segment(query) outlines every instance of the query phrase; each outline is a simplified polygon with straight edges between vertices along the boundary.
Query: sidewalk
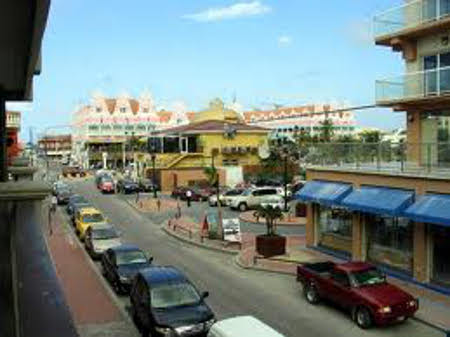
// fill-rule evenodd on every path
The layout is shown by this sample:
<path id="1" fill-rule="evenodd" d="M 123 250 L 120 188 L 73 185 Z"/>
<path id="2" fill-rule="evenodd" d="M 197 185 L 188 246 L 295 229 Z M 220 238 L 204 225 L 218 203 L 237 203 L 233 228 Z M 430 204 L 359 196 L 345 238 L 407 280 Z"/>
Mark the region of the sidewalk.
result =
<path id="1" fill-rule="evenodd" d="M 94 266 L 83 251 L 72 231 L 70 224 L 66 223 L 62 214 L 58 210 L 53 221 L 53 234 L 51 235 L 46 231 L 49 250 L 77 329 L 81 337 L 131 337 L 138 336 L 137 332 L 130 320 L 125 317 L 116 305 L 101 279 L 100 275 L 94 270 Z"/>

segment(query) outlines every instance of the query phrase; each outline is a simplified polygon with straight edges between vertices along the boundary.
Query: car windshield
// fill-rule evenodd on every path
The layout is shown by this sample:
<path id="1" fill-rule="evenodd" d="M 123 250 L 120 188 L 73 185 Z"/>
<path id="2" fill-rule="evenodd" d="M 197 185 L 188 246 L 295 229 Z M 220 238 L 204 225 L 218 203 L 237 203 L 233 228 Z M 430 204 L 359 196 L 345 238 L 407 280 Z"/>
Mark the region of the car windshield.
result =
<path id="1" fill-rule="evenodd" d="M 185 282 L 183 283 L 167 284 L 156 287 L 151 290 L 151 303 L 152 307 L 158 309 L 162 309 L 180 306 L 184 306 L 196 304 L 200 302 L 201 298 L 197 291 L 191 284 Z"/>
<path id="2" fill-rule="evenodd" d="M 241 190 L 233 190 L 226 192 L 226 195 L 229 196 L 235 196 L 243 194 L 243 191 Z"/>
<path id="3" fill-rule="evenodd" d="M 102 222 L 104 221 L 104 217 L 99 213 L 91 213 L 93 214 L 89 214 L 83 215 L 83 222 L 87 223 L 91 223 Z"/>
<path id="4" fill-rule="evenodd" d="M 111 228 L 100 228 L 98 229 L 93 229 L 92 232 L 92 238 L 95 239 L 100 240 L 104 240 L 118 238 L 118 234 L 115 229 Z"/>
<path id="5" fill-rule="evenodd" d="M 117 255 L 117 265 L 125 265 L 141 263 L 145 263 L 147 262 L 147 258 L 146 257 L 142 251 L 137 250 L 135 251 L 128 251 L 118 252 Z"/>
<path id="6" fill-rule="evenodd" d="M 353 281 L 356 287 L 360 287 L 362 286 L 380 284 L 386 282 L 385 276 L 378 270 L 374 268 L 373 268 L 362 271 L 356 272 L 355 272 L 351 274 Z"/>
<path id="7" fill-rule="evenodd" d="M 240 195 L 245 196 L 249 196 L 251 194 L 251 190 L 246 190 Z"/>

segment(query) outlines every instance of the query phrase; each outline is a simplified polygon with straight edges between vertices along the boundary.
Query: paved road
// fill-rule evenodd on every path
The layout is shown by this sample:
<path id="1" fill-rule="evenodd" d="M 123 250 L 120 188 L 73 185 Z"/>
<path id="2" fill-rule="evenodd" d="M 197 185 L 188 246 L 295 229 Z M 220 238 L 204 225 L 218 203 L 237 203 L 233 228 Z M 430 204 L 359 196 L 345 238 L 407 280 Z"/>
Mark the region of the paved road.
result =
<path id="1" fill-rule="evenodd" d="M 324 336 L 390 336 L 403 337 L 424 336 L 431 337 L 444 335 L 440 332 L 413 320 L 398 325 L 385 328 L 375 328 L 368 331 L 364 331 L 355 326 L 346 314 L 327 305 L 310 306 L 302 297 L 294 277 L 255 271 L 243 270 L 235 266 L 230 256 L 198 248 L 182 243 L 162 232 L 159 226 L 149 223 L 148 219 L 129 206 L 124 200 L 114 195 L 101 195 L 95 188 L 93 182 L 78 182 L 74 188 L 77 192 L 85 194 L 114 223 L 123 231 L 124 241 L 137 244 L 155 257 L 155 263 L 166 265 L 174 265 L 183 270 L 198 287 L 200 291 L 207 290 L 211 293 L 208 302 L 219 319 L 240 315 L 251 314 L 261 319 L 289 337 L 303 336 L 307 337 Z M 123 306 L 128 307 L 128 299 L 124 297 L 120 300 Z"/>
<path id="2" fill-rule="evenodd" d="M 200 223 L 203 219 L 205 213 L 208 209 L 212 209 L 213 211 L 217 211 L 217 207 L 210 207 L 207 202 L 192 202 L 192 207 L 186 207 L 186 202 L 181 201 L 181 205 L 183 206 L 182 214 L 196 220 Z M 305 234 L 305 230 L 304 226 L 277 226 L 277 233 L 284 235 L 301 235 Z M 241 232 L 249 232 L 257 234 L 265 233 L 266 229 L 265 225 L 245 222 L 241 221 Z M 174 216 L 176 212 L 175 208 L 173 211 L 167 212 L 165 214 L 153 213 L 147 213 L 146 215 L 153 223 L 158 224 L 168 221 L 167 219 Z M 222 207 L 223 218 L 238 218 L 240 212 L 236 210 L 232 210 L 228 207 Z M 134 195 L 119 195 L 118 197 L 134 202 L 137 197 Z M 151 197 L 151 194 L 145 193 L 141 193 L 141 197 L 148 198 L 146 197 Z M 165 195 L 161 198 L 171 198 Z"/>

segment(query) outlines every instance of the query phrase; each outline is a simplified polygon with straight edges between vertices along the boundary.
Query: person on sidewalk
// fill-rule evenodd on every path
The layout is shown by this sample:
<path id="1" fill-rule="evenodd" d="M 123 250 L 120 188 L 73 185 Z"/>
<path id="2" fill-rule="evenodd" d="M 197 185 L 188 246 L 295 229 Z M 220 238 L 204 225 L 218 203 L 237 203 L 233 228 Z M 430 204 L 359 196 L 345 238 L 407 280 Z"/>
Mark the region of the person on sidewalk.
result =
<path id="1" fill-rule="evenodd" d="M 190 207 L 191 205 L 191 200 L 192 194 L 191 190 L 188 189 L 186 192 L 187 207 Z"/>
<path id="2" fill-rule="evenodd" d="M 53 231 L 52 226 L 53 219 L 56 212 L 58 201 L 56 196 L 52 196 L 50 205 L 49 210 L 48 224 L 49 230 L 49 235 L 52 235 Z"/>

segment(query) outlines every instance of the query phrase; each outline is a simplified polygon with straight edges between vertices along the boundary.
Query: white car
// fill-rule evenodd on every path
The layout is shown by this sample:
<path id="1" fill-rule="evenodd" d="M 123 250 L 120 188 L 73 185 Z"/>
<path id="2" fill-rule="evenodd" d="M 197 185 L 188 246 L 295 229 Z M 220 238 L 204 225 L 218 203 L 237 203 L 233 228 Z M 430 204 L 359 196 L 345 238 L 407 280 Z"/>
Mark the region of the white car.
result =
<path id="1" fill-rule="evenodd" d="M 85 240 L 85 247 L 89 254 L 94 258 L 99 258 L 107 249 L 115 247 L 121 245 L 121 241 L 119 233 L 112 225 L 108 224 L 99 224 L 94 226 L 89 227 L 86 231 Z"/>
<path id="2" fill-rule="evenodd" d="M 272 328 L 261 321 L 252 316 L 240 316 L 238 317 L 230 318 L 214 323 L 210 329 L 208 333 L 207 337 L 284 337 L 284 336 Z"/>
<path id="3" fill-rule="evenodd" d="M 229 206 L 233 209 L 237 209 L 241 211 L 245 211 L 249 209 L 253 209 L 256 208 L 263 203 L 266 203 L 274 199 L 271 197 L 279 196 L 276 188 L 271 188 L 268 187 L 264 188 L 258 188 L 245 190 L 243 193 L 238 196 L 234 197 L 231 201 Z"/>
<path id="4" fill-rule="evenodd" d="M 274 196 L 272 196 L 262 203 L 261 204 L 262 207 L 272 206 L 274 208 L 278 208 L 282 210 L 284 210 L 285 204 L 284 199 L 282 196 L 278 195 Z"/>
<path id="5" fill-rule="evenodd" d="M 241 195 L 245 190 L 243 189 L 232 189 L 224 193 L 220 194 L 219 199 L 221 203 L 222 206 L 230 206 L 231 203 L 233 199 Z M 214 194 L 209 197 L 209 205 L 212 206 L 217 206 L 217 195 Z"/>

